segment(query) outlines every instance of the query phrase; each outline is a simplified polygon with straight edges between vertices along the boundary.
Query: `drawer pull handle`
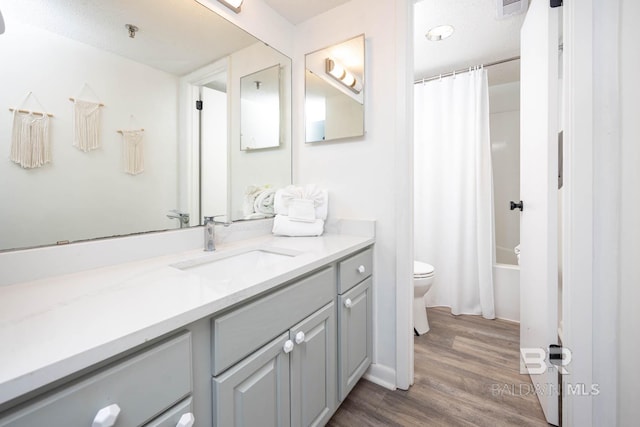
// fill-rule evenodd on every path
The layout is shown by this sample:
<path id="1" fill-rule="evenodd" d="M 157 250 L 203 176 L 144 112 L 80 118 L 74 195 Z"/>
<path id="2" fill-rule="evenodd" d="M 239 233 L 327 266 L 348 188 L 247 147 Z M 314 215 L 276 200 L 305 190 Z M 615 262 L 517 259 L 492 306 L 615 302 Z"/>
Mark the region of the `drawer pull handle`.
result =
<path id="1" fill-rule="evenodd" d="M 349 298 L 347 298 L 344 302 L 344 306 L 348 309 L 350 309 L 351 308 L 353 304 L 352 305 L 352 300 Z"/>
<path id="2" fill-rule="evenodd" d="M 284 344 L 283 349 L 285 353 L 289 353 L 293 350 L 294 346 L 294 345 L 293 341 L 289 340 L 287 340 Z"/>
<path id="3" fill-rule="evenodd" d="M 176 427 L 191 427 L 193 426 L 195 422 L 195 418 L 193 414 L 191 413 L 186 413 L 181 416 L 177 424 L 176 423 Z"/>
<path id="4" fill-rule="evenodd" d="M 305 335 L 303 331 L 299 331 L 295 336 L 295 340 L 296 344 L 300 344 L 304 342 L 305 338 Z"/>
<path id="5" fill-rule="evenodd" d="M 99 410 L 94 419 L 92 423 L 92 427 L 110 427 L 114 426 L 117 420 L 119 414 L 121 410 L 117 404 L 113 404 Z"/>
<path id="6" fill-rule="evenodd" d="M 360 265 L 357 269 L 357 270 L 360 274 L 364 274 L 366 271 L 366 269 L 364 265 Z"/>

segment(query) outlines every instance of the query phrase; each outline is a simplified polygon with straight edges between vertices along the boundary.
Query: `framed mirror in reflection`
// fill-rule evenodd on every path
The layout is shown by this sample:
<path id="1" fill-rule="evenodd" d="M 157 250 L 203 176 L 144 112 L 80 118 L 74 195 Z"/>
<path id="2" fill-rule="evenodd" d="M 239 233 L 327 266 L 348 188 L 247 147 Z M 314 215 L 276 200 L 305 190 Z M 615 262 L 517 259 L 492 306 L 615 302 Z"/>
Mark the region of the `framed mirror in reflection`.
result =
<path id="1" fill-rule="evenodd" d="M 246 159 L 240 153 L 240 77 L 281 63 L 282 85 L 290 85 L 291 60 L 195 1 L 161 0 L 25 0 L 1 3 L 7 30 L 0 37 L 0 97 L 5 118 L 0 120 L 0 153 L 6 153 L 0 161 L 0 201 L 0 251 L 198 225 L 203 216 L 222 215 L 232 220 L 240 219 L 248 186 L 280 187 L 291 183 L 291 161 L 290 88 L 282 89 L 280 145 L 270 153 Z M 42 167 L 26 169 L 8 159 L 14 123 L 10 107 L 33 111 L 45 109 L 53 115 L 48 126 L 52 161 Z M 69 97 L 103 103 L 99 132 L 101 148 L 86 152 L 74 147 L 74 109 Z M 136 175 L 126 173 L 124 162 L 126 144 L 120 131 L 144 128 L 144 170 Z M 132 35 L 126 24 L 138 27 Z M 28 92 L 35 94 L 20 105 Z M 195 101 L 202 101 L 203 109 L 197 109 Z M 257 164 L 262 173 L 254 173 Z"/>
<path id="2" fill-rule="evenodd" d="M 280 131 L 281 127 L 280 118 L 280 91 L 280 74 L 281 68 L 279 64 L 241 78 L 241 150 L 252 150 L 277 147 L 280 145 Z"/>
<path id="3" fill-rule="evenodd" d="M 317 142 L 356 137 L 364 135 L 364 88 L 365 78 L 364 35 L 360 35 L 351 39 L 305 55 L 305 142 Z"/>

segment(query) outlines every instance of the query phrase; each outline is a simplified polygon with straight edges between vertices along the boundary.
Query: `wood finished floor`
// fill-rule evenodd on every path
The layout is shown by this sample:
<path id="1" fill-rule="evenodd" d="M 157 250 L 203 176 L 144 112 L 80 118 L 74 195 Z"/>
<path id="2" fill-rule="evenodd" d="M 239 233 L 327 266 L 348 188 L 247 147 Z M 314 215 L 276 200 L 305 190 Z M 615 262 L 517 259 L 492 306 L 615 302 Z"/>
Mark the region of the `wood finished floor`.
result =
<path id="1" fill-rule="evenodd" d="M 528 376 L 519 374 L 519 327 L 516 323 L 499 320 L 486 320 L 479 316 L 453 316 L 446 308 L 428 308 L 428 317 L 431 329 L 427 334 L 415 338 L 415 384 L 407 391 L 391 391 L 365 380 L 359 382 L 327 425 L 332 427 L 403 426 L 548 426 L 536 396 L 531 393 L 531 383 Z"/>

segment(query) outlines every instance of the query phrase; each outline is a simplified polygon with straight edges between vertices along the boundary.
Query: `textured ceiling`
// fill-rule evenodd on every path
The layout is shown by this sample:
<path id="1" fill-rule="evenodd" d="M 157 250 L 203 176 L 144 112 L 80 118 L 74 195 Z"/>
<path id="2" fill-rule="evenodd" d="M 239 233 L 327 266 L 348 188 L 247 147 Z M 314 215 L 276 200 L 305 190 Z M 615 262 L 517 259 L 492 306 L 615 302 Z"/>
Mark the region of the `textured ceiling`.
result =
<path id="1" fill-rule="evenodd" d="M 8 33 L 13 22 L 21 22 L 46 29 L 50 31 L 140 62 L 172 74 L 183 75 L 258 41 L 254 37 L 192 0 L 4 0 L 0 0 L 0 8 L 5 18 Z M 128 37 L 126 23 L 139 26 L 139 31 L 134 39 Z"/>
<path id="2" fill-rule="evenodd" d="M 264 0 L 267 4 L 279 14 L 286 18 L 290 22 L 294 24 L 298 24 L 306 20 L 329 10 L 335 7 L 348 2 L 350 0 Z"/>
<path id="3" fill-rule="evenodd" d="M 419 79 L 449 72 L 455 70 L 505 59 L 519 55 L 520 47 L 520 28 L 524 19 L 524 14 L 497 19 L 496 0 L 423 0 L 415 3 L 414 16 L 414 77 Z M 498 67 L 491 67 L 489 74 L 493 84 L 517 80 L 519 76 L 519 60 L 517 62 Z M 453 25 L 456 31 L 450 38 L 437 42 L 432 42 L 426 39 L 425 34 L 431 28 L 445 24 Z"/>

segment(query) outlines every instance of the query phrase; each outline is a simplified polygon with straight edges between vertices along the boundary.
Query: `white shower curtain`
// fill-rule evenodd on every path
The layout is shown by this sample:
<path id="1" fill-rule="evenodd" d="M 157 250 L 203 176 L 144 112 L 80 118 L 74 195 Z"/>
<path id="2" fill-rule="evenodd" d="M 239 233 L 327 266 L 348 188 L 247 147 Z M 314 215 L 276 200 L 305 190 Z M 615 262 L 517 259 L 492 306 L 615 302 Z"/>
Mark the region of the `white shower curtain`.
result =
<path id="1" fill-rule="evenodd" d="M 434 283 L 427 297 L 427 306 L 449 306 L 454 314 L 476 314 L 490 319 L 495 317 L 493 293 L 493 267 L 495 255 L 491 153 L 489 129 L 489 109 L 487 72 L 480 68 L 460 74 L 415 85 L 415 239 L 415 259 L 434 265 L 435 269 Z"/>

